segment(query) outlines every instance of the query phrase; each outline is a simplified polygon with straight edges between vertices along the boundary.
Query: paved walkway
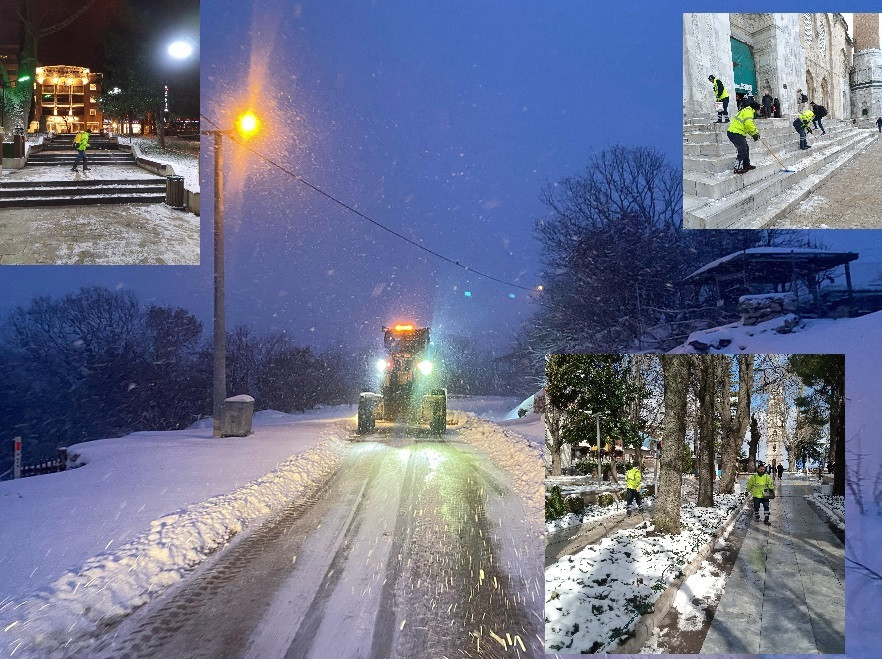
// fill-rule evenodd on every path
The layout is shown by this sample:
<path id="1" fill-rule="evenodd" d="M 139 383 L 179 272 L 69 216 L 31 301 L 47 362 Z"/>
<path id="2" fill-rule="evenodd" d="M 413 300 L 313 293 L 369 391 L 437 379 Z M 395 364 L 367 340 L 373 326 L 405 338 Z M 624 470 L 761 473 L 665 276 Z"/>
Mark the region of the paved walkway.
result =
<path id="1" fill-rule="evenodd" d="M 121 205 L 108 204 L 104 205 L 64 206 L 29 208 L 0 208 L 0 265 L 50 265 L 71 264 L 94 265 L 196 265 L 200 264 L 199 217 L 187 212 L 176 210 L 162 204 L 137 204 Z"/>
<path id="2" fill-rule="evenodd" d="M 748 531 L 702 647 L 701 654 L 843 654 L 845 649 L 844 568 L 844 546 L 803 497 L 812 492 L 811 486 L 785 477 L 783 484 L 776 484 L 778 497 L 771 502 L 771 527 L 755 521 Z"/>
<path id="3" fill-rule="evenodd" d="M 882 138 L 877 137 L 866 149 L 837 171 L 804 201 L 797 206 L 786 216 L 775 223 L 774 227 L 841 228 L 882 228 Z"/>

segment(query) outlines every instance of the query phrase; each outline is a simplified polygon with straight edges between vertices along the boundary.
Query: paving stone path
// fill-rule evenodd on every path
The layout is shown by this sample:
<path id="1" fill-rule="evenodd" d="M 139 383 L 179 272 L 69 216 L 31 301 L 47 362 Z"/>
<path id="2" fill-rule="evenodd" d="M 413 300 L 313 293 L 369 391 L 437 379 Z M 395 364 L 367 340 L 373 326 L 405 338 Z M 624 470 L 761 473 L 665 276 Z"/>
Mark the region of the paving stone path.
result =
<path id="1" fill-rule="evenodd" d="M 701 649 L 701 654 L 843 654 L 845 649 L 844 566 L 844 546 L 803 497 L 813 491 L 809 485 L 786 479 L 776 486 L 778 496 L 771 503 L 771 526 L 755 522 L 748 531 Z"/>
<path id="2" fill-rule="evenodd" d="M 797 206 L 786 216 L 775 223 L 775 227 L 854 228 L 882 228 L 882 138 L 877 138 L 862 152 L 836 172 L 804 201 Z"/>

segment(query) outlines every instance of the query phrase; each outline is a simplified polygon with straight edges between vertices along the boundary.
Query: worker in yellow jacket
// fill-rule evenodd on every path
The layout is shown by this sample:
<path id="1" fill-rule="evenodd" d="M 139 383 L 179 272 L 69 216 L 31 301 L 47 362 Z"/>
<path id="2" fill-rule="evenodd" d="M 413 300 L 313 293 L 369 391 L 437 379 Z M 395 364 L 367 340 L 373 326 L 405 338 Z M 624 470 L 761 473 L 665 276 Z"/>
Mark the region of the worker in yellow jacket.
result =
<path id="1" fill-rule="evenodd" d="M 805 150 L 812 147 L 807 144 L 806 131 L 812 132 L 810 125 L 815 117 L 814 113 L 810 110 L 805 110 L 794 120 L 793 125 L 795 129 L 800 135 L 800 150 Z"/>
<path id="2" fill-rule="evenodd" d="M 755 515 L 755 520 L 759 521 L 759 509 L 762 504 L 764 510 L 764 523 L 770 525 L 769 493 L 774 493 L 774 485 L 772 480 L 765 470 L 765 465 L 761 462 L 757 464 L 756 471 L 748 480 L 746 488 L 748 493 L 753 497 L 753 507 Z"/>
<path id="3" fill-rule="evenodd" d="M 90 135 L 88 130 L 80 130 L 74 138 L 74 146 L 77 152 L 76 159 L 71 170 L 75 172 L 81 159 L 82 160 L 84 172 L 90 169 L 88 166 L 86 155 L 86 151 L 89 147 L 89 137 Z"/>
<path id="4" fill-rule="evenodd" d="M 727 130 L 727 136 L 737 150 L 737 163 L 734 170 L 735 174 L 742 174 L 757 168 L 750 164 L 749 148 L 747 140 L 748 134 L 755 141 L 759 140 L 759 134 L 753 120 L 761 106 L 756 102 L 752 100 L 741 110 L 733 118 Z"/>
<path id="5" fill-rule="evenodd" d="M 643 511 L 642 498 L 639 487 L 642 481 L 642 467 L 634 466 L 626 472 L 626 515 L 630 517 L 631 511 L 631 505 L 636 497 L 638 510 Z"/>
<path id="6" fill-rule="evenodd" d="M 717 123 L 721 123 L 725 120 L 727 123 L 729 120 L 728 110 L 729 98 L 729 94 L 722 81 L 713 75 L 709 75 L 708 80 L 712 83 L 716 101 L 722 103 L 722 110 L 718 110 L 718 118 Z"/>

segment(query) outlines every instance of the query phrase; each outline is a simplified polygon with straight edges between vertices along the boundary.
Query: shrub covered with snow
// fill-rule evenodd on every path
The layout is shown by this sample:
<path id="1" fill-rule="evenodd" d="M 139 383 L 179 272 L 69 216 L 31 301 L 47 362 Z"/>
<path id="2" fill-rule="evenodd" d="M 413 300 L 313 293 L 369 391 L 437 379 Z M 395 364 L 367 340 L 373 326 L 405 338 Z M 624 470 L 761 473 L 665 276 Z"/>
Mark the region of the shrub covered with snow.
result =
<path id="1" fill-rule="evenodd" d="M 573 556 L 566 557 L 546 569 L 545 643 L 546 651 L 566 653 L 592 653 L 609 651 L 630 636 L 639 618 L 653 609 L 653 603 L 706 543 L 713 539 L 730 514 L 744 502 L 744 495 L 716 495 L 714 507 L 700 508 L 686 502 L 682 508 L 682 532 L 678 535 L 656 535 L 652 524 L 646 522 L 632 529 L 622 530 Z"/>

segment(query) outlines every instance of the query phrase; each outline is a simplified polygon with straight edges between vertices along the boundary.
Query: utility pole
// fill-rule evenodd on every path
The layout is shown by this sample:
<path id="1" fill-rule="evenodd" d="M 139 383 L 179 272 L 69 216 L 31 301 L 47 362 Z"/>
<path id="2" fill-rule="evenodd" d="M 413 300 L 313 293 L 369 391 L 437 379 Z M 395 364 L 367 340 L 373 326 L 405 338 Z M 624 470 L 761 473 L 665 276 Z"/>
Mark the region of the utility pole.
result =
<path id="1" fill-rule="evenodd" d="M 205 130 L 201 134 L 214 136 L 214 218 L 213 224 L 214 252 L 214 309 L 213 364 L 214 368 L 213 387 L 213 436 L 221 437 L 221 416 L 223 403 L 226 398 L 226 354 L 224 268 L 223 188 L 223 136 L 226 131 L 216 130 Z"/>

